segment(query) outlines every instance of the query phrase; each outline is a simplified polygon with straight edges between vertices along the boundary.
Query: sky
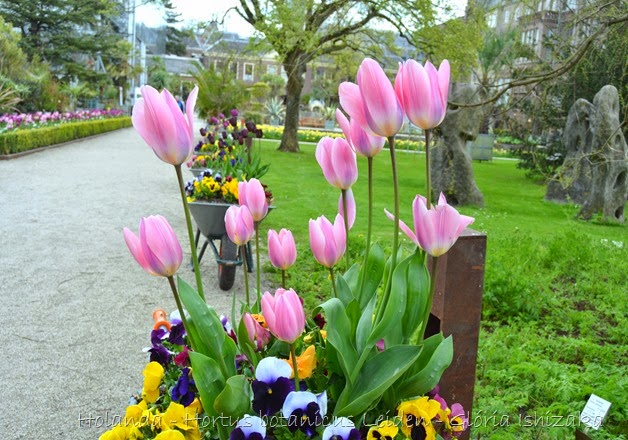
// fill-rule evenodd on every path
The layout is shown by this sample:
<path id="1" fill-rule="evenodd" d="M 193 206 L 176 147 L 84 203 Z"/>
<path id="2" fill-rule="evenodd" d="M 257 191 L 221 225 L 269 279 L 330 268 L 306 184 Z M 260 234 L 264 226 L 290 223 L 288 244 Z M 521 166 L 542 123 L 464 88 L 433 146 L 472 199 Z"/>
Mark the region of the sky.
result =
<path id="1" fill-rule="evenodd" d="M 177 12 L 181 14 L 180 19 L 184 22 L 184 26 L 191 23 L 201 21 L 209 21 L 213 19 L 221 19 L 227 10 L 238 5 L 239 0 L 172 0 L 172 4 L 176 7 Z M 164 13 L 154 6 L 139 6 L 136 11 L 137 15 L 136 20 L 152 27 L 163 25 L 163 18 Z M 235 11 L 231 11 L 225 19 L 226 30 L 234 31 L 242 36 L 249 36 L 253 34 L 253 30 Z M 454 5 L 458 15 L 463 15 L 468 0 L 451 0 L 452 5 Z M 138 5 L 141 0 L 137 0 Z"/>

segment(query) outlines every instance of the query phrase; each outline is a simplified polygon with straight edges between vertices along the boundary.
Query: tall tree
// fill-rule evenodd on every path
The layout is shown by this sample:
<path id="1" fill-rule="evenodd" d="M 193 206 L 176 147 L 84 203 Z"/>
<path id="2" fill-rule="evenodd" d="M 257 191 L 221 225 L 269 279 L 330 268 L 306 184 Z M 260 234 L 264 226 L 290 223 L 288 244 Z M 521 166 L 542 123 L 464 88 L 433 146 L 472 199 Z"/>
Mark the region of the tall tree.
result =
<path id="1" fill-rule="evenodd" d="M 182 14 L 176 12 L 175 9 L 170 0 L 166 0 L 162 3 L 165 9 L 166 35 L 166 41 L 165 50 L 167 54 L 182 56 L 186 56 L 186 46 L 185 39 L 191 35 L 191 32 L 179 29 L 175 25 L 180 22 L 180 15 Z"/>
<path id="2" fill-rule="evenodd" d="M 0 15 L 21 32 L 21 46 L 31 60 L 36 57 L 49 63 L 55 75 L 68 80 L 80 80 L 92 82 L 98 82 L 106 76 L 100 67 L 102 66 L 101 54 L 105 52 L 124 36 L 118 32 L 117 20 L 123 12 L 123 4 L 118 1 L 86 0 L 34 0 L 27 2 L 20 0 L 0 0 Z"/>
<path id="3" fill-rule="evenodd" d="M 324 55 L 329 55 L 348 48 L 364 51 L 364 41 L 371 36 L 377 41 L 374 30 L 367 26 L 378 21 L 393 24 L 400 32 L 410 35 L 410 27 L 434 23 L 435 18 L 433 2 L 426 0 L 400 0 L 392 2 L 387 0 L 368 0 L 364 1 L 344 0 L 327 1 L 323 0 L 240 0 L 236 12 L 264 36 L 266 41 L 278 55 L 288 78 L 286 88 L 286 115 L 283 135 L 279 149 L 285 151 L 299 151 L 297 136 L 300 96 L 304 86 L 304 76 L 308 62 Z"/>

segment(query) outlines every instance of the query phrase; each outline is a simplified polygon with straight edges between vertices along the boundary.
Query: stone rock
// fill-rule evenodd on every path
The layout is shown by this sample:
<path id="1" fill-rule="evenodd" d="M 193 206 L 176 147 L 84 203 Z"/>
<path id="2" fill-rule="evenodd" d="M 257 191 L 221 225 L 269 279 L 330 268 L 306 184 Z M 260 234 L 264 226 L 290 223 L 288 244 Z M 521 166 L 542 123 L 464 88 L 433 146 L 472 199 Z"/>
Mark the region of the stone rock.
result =
<path id="1" fill-rule="evenodd" d="M 587 220 L 600 213 L 606 221 L 624 222 L 626 201 L 628 197 L 628 150 L 619 119 L 619 99 L 617 90 L 614 86 L 606 85 L 595 96 L 592 104 L 582 98 L 576 101 L 570 110 L 564 132 L 563 141 L 567 152 L 564 165 L 548 187 L 545 199 L 562 202 L 573 202 L 583 205 L 578 216 Z"/>
<path id="2" fill-rule="evenodd" d="M 549 182 L 545 198 L 550 201 L 561 203 L 571 202 L 582 205 L 586 199 L 590 190 L 591 182 L 591 170 L 589 158 L 593 143 L 593 133 L 591 129 L 591 118 L 595 116 L 595 107 L 585 99 L 578 99 L 570 108 L 563 133 L 563 143 L 565 147 L 565 160 L 557 175 Z"/>
<path id="3" fill-rule="evenodd" d="M 432 188 L 433 200 L 437 200 L 440 193 L 444 194 L 449 204 L 456 205 L 471 205 L 484 206 L 483 196 L 473 179 L 472 160 L 466 146 L 467 141 L 473 140 L 477 137 L 479 128 L 483 120 L 483 112 L 481 107 L 457 107 L 453 108 L 450 106 L 440 127 L 440 135 L 431 151 L 432 155 L 431 162 Z M 471 104 L 480 102 L 481 96 L 477 86 L 463 84 L 454 86 L 450 97 L 451 101 Z"/>

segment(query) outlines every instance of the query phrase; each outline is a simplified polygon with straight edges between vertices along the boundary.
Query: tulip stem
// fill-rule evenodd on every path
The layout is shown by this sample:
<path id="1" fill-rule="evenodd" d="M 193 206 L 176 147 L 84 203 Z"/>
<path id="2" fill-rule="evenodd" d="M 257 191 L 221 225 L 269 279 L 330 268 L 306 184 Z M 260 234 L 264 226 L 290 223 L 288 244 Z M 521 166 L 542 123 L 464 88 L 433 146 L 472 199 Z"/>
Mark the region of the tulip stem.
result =
<path id="1" fill-rule="evenodd" d="M 426 167 L 426 191 L 427 209 L 429 210 L 431 206 L 432 195 L 431 184 L 431 180 L 430 157 L 430 149 L 429 145 L 431 132 L 431 130 L 429 129 L 424 130 L 425 138 Z"/>
<path id="2" fill-rule="evenodd" d="M 248 270 L 246 256 L 246 245 L 242 245 L 241 248 L 241 256 L 243 264 L 243 267 L 245 286 L 246 302 L 247 310 L 251 310 L 250 307 L 249 283 L 248 280 Z"/>
<path id="3" fill-rule="evenodd" d="M 290 345 L 290 351 L 292 359 L 294 376 L 295 382 L 295 391 L 299 391 L 300 389 L 298 373 L 298 364 L 295 350 L 295 346 L 293 342 Z"/>
<path id="4" fill-rule="evenodd" d="M 202 281 L 199 266 L 197 251 L 192 224 L 191 218 L 186 195 L 184 189 L 183 178 L 181 169 L 181 165 L 174 165 L 178 180 L 181 198 L 183 204 L 191 251 L 194 271 L 196 280 L 197 290 L 200 297 L 205 301 L 205 298 L 203 290 Z"/>
<path id="5" fill-rule="evenodd" d="M 189 331 L 190 330 L 188 326 L 186 317 L 183 308 L 182 304 L 180 300 L 174 279 L 172 276 L 167 277 L 167 278 L 175 299 L 175 301 L 185 329 L 188 336 L 193 350 L 195 350 L 194 345 L 195 347 L 195 342 L 193 340 Z"/>
<path id="6" fill-rule="evenodd" d="M 367 159 L 368 169 L 368 199 L 367 228 L 367 232 L 365 252 L 364 261 L 362 270 L 360 274 L 360 288 L 359 292 L 362 292 L 364 285 L 366 273 L 366 267 L 368 262 L 370 251 L 372 232 L 372 205 L 373 199 L 372 195 L 373 191 L 372 179 L 373 159 L 370 155 Z"/>
<path id="7" fill-rule="evenodd" d="M 285 290 L 286 282 L 286 273 L 285 269 L 282 269 L 281 273 L 282 275 L 282 288 L 284 288 Z"/>
<path id="8" fill-rule="evenodd" d="M 329 268 L 332 286 L 333 297 L 336 298 L 338 297 L 336 287 L 334 271 L 333 266 Z"/>
<path id="9" fill-rule="evenodd" d="M 346 239 L 345 257 L 346 263 L 346 270 L 349 271 L 349 251 L 348 253 L 349 247 L 349 222 L 348 218 L 349 214 L 347 210 L 347 190 L 341 189 L 342 202 L 343 206 L 343 216 Z"/>
<path id="10" fill-rule="evenodd" d="M 381 320 L 389 298 L 394 270 L 395 270 L 398 250 L 399 220 L 399 196 L 398 183 L 397 168 L 394 145 L 395 137 L 391 135 L 388 139 L 391 161 L 393 185 L 394 209 L 394 228 L 392 248 L 391 263 L 382 299 L 378 308 L 375 322 L 377 323 Z"/>
<path id="11" fill-rule="evenodd" d="M 261 290 L 261 272 L 260 261 L 259 238 L 259 222 L 255 222 L 254 228 L 255 226 L 256 244 L 256 277 L 257 299 L 258 305 L 261 305 L 261 298 L 260 294 Z"/>
<path id="12" fill-rule="evenodd" d="M 437 270 L 438 257 L 432 257 L 432 264 L 430 272 L 430 285 L 428 297 L 428 302 L 426 308 L 425 313 L 419 334 L 419 337 L 422 337 L 425 341 L 425 333 L 432 307 L 435 289 Z"/>

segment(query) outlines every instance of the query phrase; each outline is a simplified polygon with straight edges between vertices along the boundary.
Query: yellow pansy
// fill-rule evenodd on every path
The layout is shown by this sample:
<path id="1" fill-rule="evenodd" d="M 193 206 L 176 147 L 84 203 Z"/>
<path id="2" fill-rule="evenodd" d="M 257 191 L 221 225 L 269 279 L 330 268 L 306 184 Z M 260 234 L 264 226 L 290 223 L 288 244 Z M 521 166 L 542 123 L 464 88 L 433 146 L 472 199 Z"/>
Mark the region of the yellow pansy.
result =
<path id="1" fill-rule="evenodd" d="M 163 366 L 156 362 L 150 362 L 143 371 L 144 379 L 144 385 L 142 391 L 142 398 L 148 403 L 152 403 L 156 401 L 159 396 L 159 387 L 164 375 L 164 370 Z"/>
<path id="2" fill-rule="evenodd" d="M 316 353 L 314 345 L 310 345 L 301 355 L 297 356 L 297 364 L 299 379 L 306 379 L 312 376 L 313 371 L 316 366 Z M 286 362 L 293 368 L 293 363 L 292 356 L 287 360 L 283 360 Z M 292 373 L 290 378 L 294 377 L 294 373 Z"/>
<path id="3" fill-rule="evenodd" d="M 179 431 L 175 430 L 165 430 L 167 431 L 163 431 L 155 437 L 155 440 L 185 440 L 185 436 Z"/>
<path id="4" fill-rule="evenodd" d="M 398 431 L 398 427 L 390 420 L 383 420 L 378 426 L 374 426 L 369 429 L 367 436 L 367 440 L 391 440 L 397 435 Z"/>
<path id="5" fill-rule="evenodd" d="M 422 397 L 415 400 L 404 402 L 398 406 L 398 415 L 402 423 L 401 428 L 403 433 L 408 437 L 415 438 L 419 438 L 427 440 L 434 440 L 436 437 L 435 429 L 431 421 L 438 413 L 440 409 L 440 403 L 427 397 Z"/>
<path id="6" fill-rule="evenodd" d="M 198 409 L 197 405 L 193 406 L 191 405 L 187 408 L 182 405 L 175 402 L 171 402 L 167 410 L 160 416 L 161 428 L 163 430 L 172 429 L 176 428 L 183 431 L 185 440 L 200 440 L 200 432 L 198 426 L 197 413 Z"/>
<path id="7" fill-rule="evenodd" d="M 128 431 L 126 427 L 122 425 L 115 425 L 111 430 L 107 431 L 100 436 L 98 440 L 126 440 L 129 438 Z"/>

